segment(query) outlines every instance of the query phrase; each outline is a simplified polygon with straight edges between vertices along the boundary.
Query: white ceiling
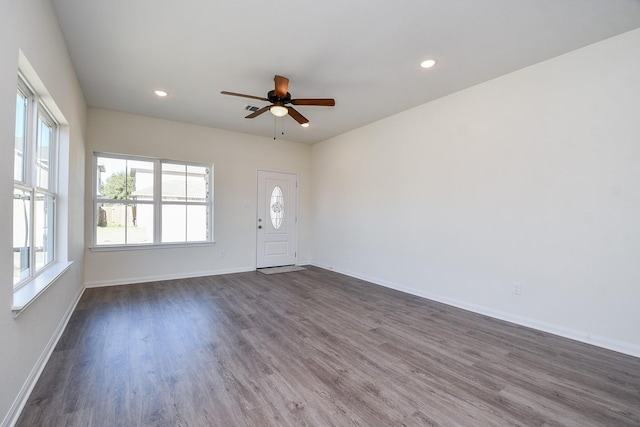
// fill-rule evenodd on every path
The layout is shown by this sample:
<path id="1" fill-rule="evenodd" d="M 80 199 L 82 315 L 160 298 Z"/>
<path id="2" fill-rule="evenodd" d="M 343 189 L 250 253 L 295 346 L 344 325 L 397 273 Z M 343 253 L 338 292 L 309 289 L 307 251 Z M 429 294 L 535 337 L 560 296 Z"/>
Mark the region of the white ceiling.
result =
<path id="1" fill-rule="evenodd" d="M 640 27 L 640 0 L 321 0 L 250 0 L 232 1 L 210 0 L 52 0 L 88 105 L 269 137 L 276 131 L 279 138 L 308 143 L 320 141 L 462 89 L 601 40 Z M 265 106 L 264 102 L 221 95 L 224 90 L 263 97 L 272 88 L 275 73 L 290 78 L 289 90 L 294 98 L 332 97 L 336 99 L 336 107 L 298 106 L 298 110 L 310 120 L 311 126 L 304 129 L 289 117 L 276 120 L 268 112 L 254 119 L 245 119 L 245 105 Z M 439 63 L 430 71 L 419 68 L 421 60 L 434 57 Z M 169 92 L 169 97 L 160 100 L 151 92 L 159 87 Z"/>

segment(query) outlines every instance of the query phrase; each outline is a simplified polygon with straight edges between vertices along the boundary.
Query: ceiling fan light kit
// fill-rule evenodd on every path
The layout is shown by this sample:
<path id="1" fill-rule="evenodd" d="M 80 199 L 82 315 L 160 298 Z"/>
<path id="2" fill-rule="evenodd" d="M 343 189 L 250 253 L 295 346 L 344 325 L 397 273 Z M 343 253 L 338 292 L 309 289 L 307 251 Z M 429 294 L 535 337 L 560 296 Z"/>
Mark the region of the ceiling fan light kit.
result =
<path id="1" fill-rule="evenodd" d="M 272 105 L 269 110 L 271 114 L 277 117 L 282 117 L 288 114 L 288 110 L 287 107 L 282 106 L 278 105 Z"/>
<path id="2" fill-rule="evenodd" d="M 289 78 L 276 75 L 274 78 L 275 86 L 274 90 L 269 91 L 266 98 L 226 91 L 222 91 L 221 94 L 254 99 L 271 103 L 272 104 L 256 110 L 244 118 L 252 119 L 269 110 L 273 116 L 279 117 L 290 116 L 299 123 L 302 127 L 308 127 L 310 121 L 291 106 L 285 104 L 309 106 L 335 106 L 335 100 L 330 98 L 316 98 L 292 99 L 291 95 L 288 91 Z"/>

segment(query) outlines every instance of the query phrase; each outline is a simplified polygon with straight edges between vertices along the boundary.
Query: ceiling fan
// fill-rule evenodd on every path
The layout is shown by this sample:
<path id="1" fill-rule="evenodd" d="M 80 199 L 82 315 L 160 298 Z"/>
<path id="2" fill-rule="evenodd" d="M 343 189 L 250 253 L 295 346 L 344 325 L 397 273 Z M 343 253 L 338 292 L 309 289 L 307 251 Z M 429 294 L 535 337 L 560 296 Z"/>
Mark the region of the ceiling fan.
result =
<path id="1" fill-rule="evenodd" d="M 245 118 L 251 119 L 256 117 L 269 110 L 275 117 L 282 117 L 288 114 L 302 126 L 308 126 L 309 120 L 292 107 L 286 104 L 310 106 L 335 106 L 335 100 L 328 98 L 320 99 L 322 98 L 292 99 L 288 90 L 289 78 L 276 75 L 274 78 L 275 86 L 274 90 L 269 91 L 266 98 L 225 91 L 221 91 L 221 94 L 249 98 L 269 102 L 272 104 L 261 108 L 246 116 Z"/>

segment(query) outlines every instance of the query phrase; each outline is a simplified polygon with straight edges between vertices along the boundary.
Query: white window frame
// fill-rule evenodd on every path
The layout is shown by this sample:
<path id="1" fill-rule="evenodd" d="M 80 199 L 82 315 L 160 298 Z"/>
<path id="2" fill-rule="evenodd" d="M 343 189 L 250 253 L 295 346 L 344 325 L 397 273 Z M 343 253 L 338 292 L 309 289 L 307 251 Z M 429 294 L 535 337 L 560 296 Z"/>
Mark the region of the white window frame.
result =
<path id="1" fill-rule="evenodd" d="M 27 286 L 35 279 L 56 263 L 57 253 L 57 196 L 58 176 L 57 171 L 60 125 L 45 105 L 41 98 L 23 75 L 19 72 L 17 88 L 27 100 L 25 123 L 25 129 L 22 166 L 22 178 L 18 180 L 14 178 L 14 194 L 16 190 L 30 194 L 30 209 L 28 223 L 27 221 L 29 257 L 27 274 L 16 282 L 14 277 L 13 289 L 14 293 Z M 37 195 L 42 195 L 53 199 L 52 207 L 54 211 L 48 213 L 53 216 L 51 224 L 53 228 L 47 236 L 50 240 L 47 245 L 51 252 L 47 263 L 38 268 L 36 259 L 37 255 L 36 214 L 36 205 Z M 47 124 L 52 130 L 49 153 L 48 166 L 48 177 L 47 188 L 39 187 L 37 183 L 36 172 L 37 145 L 39 140 L 38 127 L 40 119 Z"/>
<path id="2" fill-rule="evenodd" d="M 130 155 L 98 152 L 93 152 L 92 205 L 92 243 L 89 250 L 96 251 L 133 250 L 144 249 L 201 246 L 215 245 L 213 226 L 214 222 L 214 165 L 209 163 L 201 163 Z M 153 242 L 145 243 L 99 244 L 97 235 L 99 216 L 99 205 L 106 203 L 126 203 L 126 200 L 113 200 L 98 196 L 98 187 L 100 180 L 98 158 L 107 158 L 119 160 L 138 161 L 149 162 L 153 164 L 153 196 L 152 201 L 135 201 L 136 204 L 153 204 Z M 208 231 L 206 240 L 177 242 L 162 242 L 162 205 L 205 205 L 208 211 L 206 226 Z M 209 171 L 207 183 L 208 189 L 206 202 L 195 202 L 186 200 L 182 202 L 162 200 L 162 164 L 182 165 L 207 168 Z"/>

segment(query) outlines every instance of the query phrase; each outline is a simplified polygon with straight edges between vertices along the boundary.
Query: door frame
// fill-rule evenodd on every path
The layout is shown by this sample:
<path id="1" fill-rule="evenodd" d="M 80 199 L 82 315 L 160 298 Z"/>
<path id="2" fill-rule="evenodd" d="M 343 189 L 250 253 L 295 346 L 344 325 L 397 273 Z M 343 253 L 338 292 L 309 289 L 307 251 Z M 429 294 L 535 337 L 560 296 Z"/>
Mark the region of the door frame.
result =
<path id="1" fill-rule="evenodd" d="M 255 193 L 256 209 L 253 223 L 254 237 L 253 241 L 254 243 L 254 268 L 258 269 L 258 252 L 259 248 L 258 241 L 258 230 L 257 226 L 260 213 L 260 204 L 258 199 L 258 195 L 260 183 L 260 172 L 294 175 L 296 179 L 296 185 L 295 189 L 296 199 L 295 207 L 296 213 L 296 219 L 294 224 L 296 236 L 292 243 L 294 246 L 294 250 L 296 254 L 294 265 L 298 265 L 298 261 L 299 257 L 297 253 L 299 250 L 299 219 L 300 221 L 299 208 L 300 203 L 299 196 L 299 182 L 300 174 L 297 172 L 264 168 L 257 168 L 255 177 L 256 181 Z"/>

